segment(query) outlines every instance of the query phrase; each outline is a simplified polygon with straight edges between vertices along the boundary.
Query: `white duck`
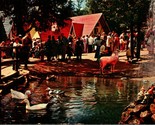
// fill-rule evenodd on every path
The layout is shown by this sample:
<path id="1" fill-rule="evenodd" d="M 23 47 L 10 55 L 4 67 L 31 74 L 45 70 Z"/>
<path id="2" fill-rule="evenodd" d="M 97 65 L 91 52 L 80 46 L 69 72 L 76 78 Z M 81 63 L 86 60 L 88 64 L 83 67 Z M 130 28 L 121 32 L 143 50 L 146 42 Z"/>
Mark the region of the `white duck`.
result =
<path id="1" fill-rule="evenodd" d="M 26 103 L 26 109 L 29 110 L 33 110 L 31 111 L 38 110 L 46 109 L 48 103 L 42 103 L 30 106 L 30 103 L 28 99 L 25 99 L 22 101 Z"/>
<path id="2" fill-rule="evenodd" d="M 64 91 L 57 89 L 51 89 L 49 86 L 48 88 L 47 86 L 46 91 L 48 91 L 49 95 L 59 95 L 64 94 Z"/>
<path id="3" fill-rule="evenodd" d="M 29 90 L 26 91 L 25 94 L 21 92 L 11 89 L 10 90 L 12 98 L 19 99 L 27 99 L 28 97 L 31 93 L 31 91 Z"/>

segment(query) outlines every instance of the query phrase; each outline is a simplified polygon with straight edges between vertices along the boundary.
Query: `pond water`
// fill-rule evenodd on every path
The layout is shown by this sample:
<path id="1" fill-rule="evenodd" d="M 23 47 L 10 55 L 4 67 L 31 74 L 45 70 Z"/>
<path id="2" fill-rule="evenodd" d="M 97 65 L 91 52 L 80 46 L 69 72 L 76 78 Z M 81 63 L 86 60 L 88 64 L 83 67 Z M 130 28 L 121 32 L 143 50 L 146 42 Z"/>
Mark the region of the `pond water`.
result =
<path id="1" fill-rule="evenodd" d="M 61 76 L 54 82 L 47 81 L 45 80 L 41 83 L 34 82 L 30 84 L 30 89 L 36 90 L 32 96 L 32 103 L 34 100 L 38 102 L 44 98 L 43 93 L 41 93 L 43 89 L 49 87 L 56 90 L 60 90 L 65 93 L 59 97 L 60 101 L 56 103 L 58 110 L 52 110 L 53 103 L 50 103 L 54 100 L 50 100 L 49 103 L 47 110 L 35 111 L 30 111 L 22 114 L 23 116 L 19 115 L 15 117 L 12 115 L 17 115 L 14 110 L 10 114 L 10 110 L 5 110 L 3 113 L 2 123 L 44 123 L 49 124 L 64 123 L 75 124 L 79 123 L 86 124 L 116 124 L 119 122 L 123 109 L 131 102 L 135 99 L 137 94 L 142 86 L 143 86 L 147 89 L 150 83 L 148 83 L 141 81 L 137 81 L 127 80 L 126 78 L 118 79 L 112 79 L 92 77 L 63 77 Z M 10 102 L 8 106 L 12 106 Z M 12 99 L 11 101 L 17 101 Z M 6 108 L 9 109 L 11 108 Z"/>

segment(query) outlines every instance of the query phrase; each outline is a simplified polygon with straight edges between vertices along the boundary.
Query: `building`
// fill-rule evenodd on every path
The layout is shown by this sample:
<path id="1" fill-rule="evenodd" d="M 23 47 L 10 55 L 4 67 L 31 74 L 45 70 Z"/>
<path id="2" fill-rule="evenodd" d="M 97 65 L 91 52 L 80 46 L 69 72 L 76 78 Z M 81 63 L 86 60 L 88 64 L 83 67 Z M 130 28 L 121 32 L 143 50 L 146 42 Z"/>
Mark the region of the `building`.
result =
<path id="1" fill-rule="evenodd" d="M 71 34 L 76 37 L 81 37 L 85 35 L 89 35 L 87 36 L 101 34 L 103 32 L 108 33 L 110 30 L 108 24 L 106 22 L 104 17 L 102 13 L 98 13 L 96 14 L 92 14 L 79 16 L 71 17 L 70 20 L 66 20 L 65 22 L 65 26 L 60 28 L 59 27 L 59 32 L 57 31 L 58 32 L 53 32 L 52 30 L 44 32 L 43 32 L 40 34 L 42 41 L 46 41 L 48 37 L 48 35 L 54 35 L 55 37 L 56 38 L 63 33 L 64 35 L 64 36 L 68 37 Z"/>
<path id="2" fill-rule="evenodd" d="M 91 35 L 101 34 L 103 32 L 108 33 L 110 30 L 108 24 L 106 22 L 104 17 L 102 13 L 98 13 L 96 14 L 85 15 L 79 16 L 71 17 L 73 24 L 75 23 L 79 23 L 84 25 L 82 33 L 82 36 L 86 35 L 90 36 Z"/>

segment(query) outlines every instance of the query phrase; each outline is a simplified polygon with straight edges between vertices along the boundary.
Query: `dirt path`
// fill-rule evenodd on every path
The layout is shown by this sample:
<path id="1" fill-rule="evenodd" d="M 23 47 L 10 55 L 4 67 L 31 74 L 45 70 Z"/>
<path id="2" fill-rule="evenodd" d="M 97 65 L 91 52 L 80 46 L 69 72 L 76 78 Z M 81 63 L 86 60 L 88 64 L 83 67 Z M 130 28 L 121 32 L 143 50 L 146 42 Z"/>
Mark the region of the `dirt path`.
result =
<path id="1" fill-rule="evenodd" d="M 119 52 L 119 61 L 116 65 L 115 72 L 113 73 L 108 72 L 108 71 L 101 75 L 98 62 L 96 60 L 94 57 L 95 53 L 84 53 L 82 57 L 82 61 L 76 61 L 75 57 L 72 58 L 71 62 L 65 61 L 66 62 L 58 61 L 53 61 L 49 62 L 43 61 L 45 62 L 39 62 L 29 67 L 30 73 L 34 75 L 39 75 L 44 74 L 42 75 L 49 74 L 59 75 L 70 76 L 88 76 L 107 77 L 128 77 L 132 78 L 141 79 L 145 77 L 147 79 L 152 79 L 152 78 L 154 74 L 148 74 L 148 72 L 143 70 L 147 70 L 145 69 L 143 69 L 143 64 L 149 64 L 147 63 L 151 60 L 148 59 L 152 58 L 148 56 L 148 51 L 145 49 L 141 51 L 141 60 L 137 62 L 137 61 L 132 62 L 134 63 L 127 63 L 126 59 L 125 52 Z"/>

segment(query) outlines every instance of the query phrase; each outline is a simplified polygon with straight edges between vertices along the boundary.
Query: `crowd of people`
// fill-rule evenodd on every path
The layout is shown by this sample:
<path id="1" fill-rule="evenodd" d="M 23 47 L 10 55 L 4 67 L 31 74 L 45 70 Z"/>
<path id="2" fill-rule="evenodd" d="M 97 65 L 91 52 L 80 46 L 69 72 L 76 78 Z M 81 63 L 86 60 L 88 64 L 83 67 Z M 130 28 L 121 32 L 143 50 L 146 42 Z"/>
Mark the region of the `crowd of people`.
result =
<path id="1" fill-rule="evenodd" d="M 17 57 L 20 61 L 25 63 L 25 68 L 27 68 L 27 65 L 29 57 L 40 58 L 46 56 L 48 61 L 56 60 L 60 60 L 64 61 L 66 60 L 70 61 L 72 58 L 72 56 L 75 56 L 78 61 L 82 60 L 82 53 L 90 53 L 95 52 L 94 58 L 96 58 L 98 62 L 101 56 L 111 56 L 112 53 L 116 50 L 122 51 L 126 51 L 128 54 L 128 58 L 126 59 L 129 59 L 130 55 L 130 33 L 123 33 L 119 35 L 115 32 L 109 32 L 107 35 L 104 31 L 102 34 L 87 36 L 89 35 L 83 36 L 78 38 L 74 37 L 70 34 L 68 38 L 66 37 L 62 34 L 57 38 L 54 36 L 49 35 L 47 41 L 43 42 L 39 39 L 31 39 L 30 35 L 28 33 L 24 38 L 20 35 L 16 37 L 16 38 L 12 40 L 8 39 L 4 42 L 5 41 L 1 42 L 0 46 L 3 47 L 18 47 L 18 49 L 16 48 L 12 48 L 2 49 L 1 56 L 1 57 L 5 58 L 6 57 L 10 57 L 14 58 Z M 136 47 L 136 33 L 134 38 L 135 44 Z"/>

